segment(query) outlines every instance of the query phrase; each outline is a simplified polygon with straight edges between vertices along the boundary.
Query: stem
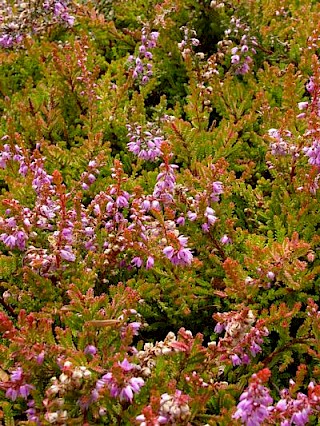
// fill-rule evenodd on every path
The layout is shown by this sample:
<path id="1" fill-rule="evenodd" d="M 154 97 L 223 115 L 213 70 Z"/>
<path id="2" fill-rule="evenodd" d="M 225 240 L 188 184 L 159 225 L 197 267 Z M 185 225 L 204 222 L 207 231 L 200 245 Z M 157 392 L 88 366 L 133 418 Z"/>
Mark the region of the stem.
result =
<path id="1" fill-rule="evenodd" d="M 12 317 L 17 318 L 17 316 L 13 309 L 10 305 L 6 303 L 3 297 L 0 297 L 0 303 L 4 308 Z"/>
<path id="2" fill-rule="evenodd" d="M 306 339 L 300 338 L 296 338 L 286 344 L 282 347 L 276 350 L 266 357 L 262 362 L 265 366 L 269 364 L 272 359 L 276 356 L 280 354 L 289 348 L 297 344 L 305 344 L 316 343 L 316 339 L 312 338 Z"/>
<path id="3" fill-rule="evenodd" d="M 213 243 L 213 244 L 218 251 L 220 255 L 221 256 L 223 261 L 225 261 L 227 257 L 226 257 L 225 253 L 222 248 L 213 235 L 209 232 L 208 234 L 210 238 Z"/>

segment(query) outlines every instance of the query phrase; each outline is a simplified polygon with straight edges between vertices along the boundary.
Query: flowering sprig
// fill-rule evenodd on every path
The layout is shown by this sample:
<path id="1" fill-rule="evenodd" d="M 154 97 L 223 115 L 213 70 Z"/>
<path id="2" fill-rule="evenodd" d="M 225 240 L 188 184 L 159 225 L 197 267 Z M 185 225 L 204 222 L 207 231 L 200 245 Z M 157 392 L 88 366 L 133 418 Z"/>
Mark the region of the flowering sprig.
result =
<path id="1" fill-rule="evenodd" d="M 53 25 L 62 24 L 68 27 L 72 27 L 75 21 L 75 17 L 72 10 L 71 3 L 69 0 L 48 0 L 42 1 L 36 0 L 32 0 L 28 2 L 20 1 L 15 2 L 15 8 L 6 0 L 2 0 L 0 3 L 0 47 L 6 48 L 10 48 L 21 45 L 24 39 L 31 37 L 35 34 L 43 33 Z"/>
<path id="2" fill-rule="evenodd" d="M 309 93 L 311 97 L 311 101 L 303 101 L 298 103 L 298 109 L 303 112 L 297 115 L 297 118 L 307 120 L 308 125 L 303 135 L 299 136 L 298 143 L 294 143 L 292 133 L 288 130 L 283 131 L 276 129 L 269 129 L 268 134 L 274 140 L 270 145 L 272 155 L 280 157 L 290 155 L 292 159 L 291 170 L 291 180 L 296 167 L 296 160 L 303 155 L 308 158 L 308 162 L 314 169 L 311 173 L 306 175 L 310 182 L 308 181 L 309 191 L 315 195 L 319 187 L 318 183 L 320 176 L 320 136 L 318 123 L 318 119 L 320 112 L 320 99 L 319 78 L 318 71 L 315 69 L 315 75 L 310 77 L 306 85 L 306 89 Z M 318 59 L 314 56 L 314 67 L 318 67 Z M 268 164 L 269 168 L 275 167 L 269 162 Z M 303 186 L 297 189 L 302 190 Z"/>
<path id="3" fill-rule="evenodd" d="M 153 74 L 152 67 L 153 69 L 152 61 L 153 55 L 151 51 L 153 49 L 156 47 L 158 38 L 160 33 L 156 31 L 149 32 L 147 28 L 142 28 L 141 43 L 139 47 L 139 51 L 137 56 L 130 55 L 128 59 L 129 69 L 133 69 L 132 76 L 135 80 L 137 80 L 140 84 L 144 85 L 148 83 Z"/>
<path id="4" fill-rule="evenodd" d="M 20 397 L 24 399 L 27 399 L 31 392 L 35 388 L 32 384 L 26 383 L 26 376 L 22 368 L 18 367 L 17 369 L 13 371 L 10 375 L 10 379 L 5 382 L 0 382 L 0 387 L 6 390 L 6 394 L 5 394 L 7 398 L 13 401 Z"/>
<path id="5" fill-rule="evenodd" d="M 175 176 L 175 170 L 178 169 L 178 166 L 174 164 L 170 164 L 167 162 L 160 164 L 160 172 L 157 177 L 157 182 L 154 188 L 153 196 L 160 201 L 165 204 L 170 204 L 173 200 L 173 196 L 175 188 L 176 177 Z"/>
<path id="6" fill-rule="evenodd" d="M 168 239 L 171 245 L 166 246 L 163 250 L 164 255 L 170 260 L 173 265 L 181 265 L 183 266 L 192 264 L 193 257 L 192 253 L 190 249 L 186 247 L 188 240 L 188 238 L 182 235 L 177 237 L 174 233 L 168 234 Z"/>
<path id="7" fill-rule="evenodd" d="M 266 368 L 252 375 L 248 388 L 241 394 L 237 409 L 232 417 L 240 420 L 243 425 L 249 426 L 253 425 L 278 424 L 282 426 L 289 426 L 291 425 L 302 426 L 308 425 L 311 415 L 318 415 L 320 408 L 319 404 L 320 400 L 320 386 L 315 384 L 314 382 L 310 382 L 308 386 L 308 394 L 298 392 L 295 398 L 293 395 L 293 390 L 295 386 L 295 382 L 290 378 L 290 389 L 281 389 L 280 394 L 281 400 L 274 402 L 269 390 L 264 384 L 268 381 L 271 375 L 271 371 Z"/>
<path id="8" fill-rule="evenodd" d="M 127 145 L 129 151 L 136 155 L 137 157 L 142 159 L 146 161 L 154 161 L 158 159 L 162 156 L 161 146 L 164 140 L 160 130 L 152 123 L 147 123 L 146 130 L 136 123 L 132 125 L 127 124 L 128 136 L 130 141 Z"/>
<path id="9" fill-rule="evenodd" d="M 249 385 L 245 392 L 240 397 L 240 401 L 234 414 L 233 418 L 241 420 L 242 424 L 249 426 L 254 426 L 252 425 L 261 426 L 270 414 L 270 407 L 273 402 L 273 398 L 270 396 L 269 389 L 263 385 L 269 378 L 271 374 L 270 370 L 265 369 L 253 375 Z"/>
<path id="10" fill-rule="evenodd" d="M 223 331 L 225 331 L 225 336 L 221 338 L 220 337 L 218 343 L 212 343 L 213 350 L 216 350 L 221 353 L 221 361 L 228 359 L 230 360 L 233 366 L 250 363 L 250 356 L 254 357 L 262 351 L 263 338 L 268 336 L 269 332 L 265 325 L 263 320 L 258 320 L 255 324 L 255 318 L 253 312 L 247 309 L 243 309 L 241 312 L 232 311 L 227 313 L 215 314 L 214 317 L 218 322 L 215 327 L 214 331 L 219 334 Z"/>
<path id="11" fill-rule="evenodd" d="M 183 31 L 184 36 L 182 40 L 178 43 L 178 47 L 184 59 L 188 56 L 189 56 L 192 51 L 193 47 L 196 47 L 200 45 L 200 42 L 198 38 L 196 38 L 197 34 L 195 30 L 191 30 L 187 27 L 185 26 L 180 28 L 181 31 Z"/>
<path id="12" fill-rule="evenodd" d="M 180 216 L 176 219 L 177 225 L 184 225 L 187 218 L 191 222 L 201 222 L 201 228 L 204 233 L 208 233 L 214 226 L 218 219 L 216 212 L 214 208 L 214 203 L 218 203 L 220 201 L 220 197 L 224 192 L 224 186 L 222 182 L 215 180 L 215 165 L 211 164 L 208 168 L 210 174 L 208 177 L 205 188 L 201 191 L 197 191 L 193 193 L 189 193 L 189 189 L 181 185 L 179 186 L 179 190 L 183 192 L 186 199 L 187 211 L 185 216 Z M 231 240 L 226 236 L 223 240 L 223 244 L 229 243 Z"/>
<path id="13" fill-rule="evenodd" d="M 282 156 L 289 155 L 293 156 L 298 157 L 299 155 L 297 151 L 297 146 L 289 142 L 292 137 L 292 133 L 289 131 L 280 132 L 279 130 L 275 129 L 269 129 L 268 133 L 270 137 L 275 141 L 270 144 L 271 154 L 275 156 Z"/>
<path id="14" fill-rule="evenodd" d="M 145 407 L 141 415 L 137 416 L 136 419 L 139 422 L 140 426 L 148 426 L 152 420 L 154 425 L 169 424 L 182 424 L 186 422 L 191 413 L 188 403 L 191 398 L 187 395 L 183 394 L 181 390 L 176 390 L 174 394 L 165 393 L 161 395 L 159 404 L 160 406 L 158 413 L 153 413 L 151 406 Z"/>
<path id="15" fill-rule="evenodd" d="M 47 276 L 62 268 L 63 270 L 67 267 L 66 262 L 71 263 L 80 255 L 84 258 L 92 253 L 102 252 L 104 257 L 113 263 L 119 254 L 124 260 L 122 266 L 126 265 L 129 252 L 133 253 L 129 266 L 139 268 L 145 265 L 147 270 L 154 266 L 155 256 L 167 257 L 174 265 L 190 265 L 193 257 L 190 249 L 186 247 L 188 239 L 178 233 L 174 221 L 160 218 L 154 219 L 153 212 L 161 213 L 161 206 L 167 206 L 173 203 L 175 194 L 175 175 L 176 165 L 169 162 L 172 156 L 169 144 L 161 142 L 163 160 L 152 195 L 142 195 L 135 197 L 122 188 L 127 179 L 124 175 L 121 162 L 115 161 L 111 176 L 116 183 L 110 184 L 107 189 L 96 195 L 87 208 L 83 204 L 79 193 L 75 198 L 72 193 L 68 193 L 60 173 L 56 171 L 51 175 L 45 169 L 45 159 L 36 148 L 30 157 L 16 144 L 12 150 L 11 145 L 5 144 L 1 153 L 2 164 L 3 169 L 16 161 L 19 165 L 18 174 L 24 179 L 31 179 L 35 200 L 33 209 L 24 207 L 16 200 L 6 200 L 7 216 L 0 219 L 0 240 L 10 249 L 16 248 L 26 252 L 24 263 L 42 275 Z M 100 159 L 89 161 L 88 170 L 82 174 L 80 183 L 83 190 L 87 190 L 99 173 Z M 48 246 L 38 246 L 38 237 L 41 241 L 41 233 L 47 234 Z M 218 181 L 217 189 L 213 187 L 211 197 L 215 197 L 222 192 Z M 163 234 L 167 234 L 167 242 L 163 238 Z M 206 219 L 210 221 L 210 214 Z"/>
<path id="16" fill-rule="evenodd" d="M 118 362 L 114 364 L 110 371 L 104 375 L 96 382 L 95 390 L 99 396 L 105 388 L 107 388 L 112 398 L 118 398 L 120 402 L 125 401 L 132 403 L 133 399 L 135 393 L 139 393 L 141 388 L 145 384 L 144 380 L 140 377 L 135 375 L 135 372 L 139 371 L 138 365 L 131 363 L 125 358 L 122 362 Z"/>
<path id="17" fill-rule="evenodd" d="M 221 50 L 222 57 L 227 53 L 231 56 L 231 64 L 236 74 L 243 75 L 249 72 L 253 63 L 253 56 L 257 53 L 256 49 L 258 45 L 256 37 L 250 35 L 250 26 L 239 18 L 233 15 L 229 23 L 229 27 L 225 31 L 225 39 L 218 42 L 218 45 Z M 236 46 L 232 47 L 233 43 L 232 39 L 239 41 Z"/>

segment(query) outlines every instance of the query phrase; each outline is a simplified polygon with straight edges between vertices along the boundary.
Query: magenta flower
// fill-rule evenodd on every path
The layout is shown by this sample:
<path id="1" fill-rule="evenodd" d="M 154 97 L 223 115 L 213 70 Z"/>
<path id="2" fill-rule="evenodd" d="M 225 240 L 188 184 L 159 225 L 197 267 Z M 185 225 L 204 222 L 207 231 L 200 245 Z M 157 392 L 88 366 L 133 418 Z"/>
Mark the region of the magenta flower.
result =
<path id="1" fill-rule="evenodd" d="M 131 403 L 133 399 L 134 393 L 139 393 L 141 388 L 145 383 L 143 379 L 139 377 L 135 377 L 125 378 L 119 382 L 117 380 L 112 373 L 113 372 L 109 372 L 96 382 L 96 389 L 98 393 L 105 385 L 109 389 L 111 397 L 120 399 L 120 401 L 127 401 Z M 137 365 L 127 362 L 129 361 L 125 358 L 122 362 L 118 362 L 119 365 L 125 374 L 131 371 L 136 369 Z"/>
<path id="2" fill-rule="evenodd" d="M 312 413 L 312 408 L 311 403 L 314 403 L 315 407 L 317 404 L 317 397 L 314 399 L 312 398 L 314 395 L 309 394 L 309 397 L 301 392 L 298 393 L 296 399 L 293 399 L 287 389 L 281 390 L 281 399 L 274 407 L 274 411 L 280 415 L 281 422 L 281 426 L 286 425 L 290 425 L 303 426 L 307 425 L 309 421 L 309 417 Z M 310 389 L 310 383 L 309 385 L 309 391 Z"/>
<path id="3" fill-rule="evenodd" d="M 138 335 L 138 332 L 141 327 L 141 322 L 134 321 L 136 322 L 129 323 L 128 326 L 133 332 L 133 335 L 136 336 Z"/>
<path id="4" fill-rule="evenodd" d="M 116 204 L 118 208 L 127 208 L 129 204 L 128 201 L 129 198 L 129 194 L 127 193 L 123 193 L 123 195 L 118 196 L 116 200 Z"/>
<path id="5" fill-rule="evenodd" d="M 180 248 L 176 249 L 171 245 L 167 246 L 163 249 L 163 253 L 174 265 L 178 265 L 183 266 L 189 265 L 192 263 L 193 257 L 191 250 L 188 248 L 186 248 L 186 243 L 187 245 L 188 238 L 182 235 L 177 238 L 177 240 L 179 247 Z"/>
<path id="6" fill-rule="evenodd" d="M 320 142 L 319 140 L 315 140 L 311 146 L 309 147 L 304 148 L 303 150 L 305 154 L 309 159 L 309 161 L 308 159 L 309 164 L 317 166 L 319 169 L 320 167 Z"/>
<path id="7" fill-rule="evenodd" d="M 84 354 L 88 355 L 92 355 L 92 356 L 96 355 L 98 351 L 96 347 L 92 345 L 88 345 L 84 350 Z"/>
<path id="8" fill-rule="evenodd" d="M 23 374 L 23 369 L 20 367 L 19 367 L 11 373 L 10 378 L 12 382 L 18 382 L 22 380 Z"/>
<path id="9" fill-rule="evenodd" d="M 237 354 L 235 354 L 231 356 L 231 359 L 233 366 L 238 366 L 242 364 L 242 361 Z"/>
<path id="10" fill-rule="evenodd" d="M 231 244 L 232 242 L 232 241 L 227 235 L 223 235 L 220 239 L 220 242 L 225 245 L 227 244 Z"/>
<path id="11" fill-rule="evenodd" d="M 151 60 L 153 56 L 150 50 L 156 47 L 158 37 L 159 33 L 155 31 L 148 34 L 146 28 L 143 28 L 142 31 L 141 44 L 139 47 L 138 56 L 136 57 L 131 54 L 128 58 L 128 62 L 129 68 L 133 69 L 132 75 L 134 79 L 137 79 L 143 85 L 147 83 L 149 79 L 153 74 L 152 69 L 152 65 L 149 61 Z"/>
<path id="12" fill-rule="evenodd" d="M 164 203 L 172 203 L 173 199 L 172 193 L 174 192 L 176 179 L 175 173 L 175 169 L 179 167 L 174 164 L 167 164 L 162 163 L 160 166 L 160 172 L 157 177 L 157 182 L 154 188 L 153 196 L 158 199 Z"/>
<path id="13" fill-rule="evenodd" d="M 0 235 L 0 240 L 5 244 L 11 249 L 13 249 L 16 245 L 16 238 L 12 235 L 8 235 L 5 233 L 4 233 Z"/>
<path id="14" fill-rule="evenodd" d="M 188 211 L 187 214 L 188 219 L 191 221 L 195 221 L 197 218 L 197 213 L 190 211 Z"/>
<path id="15" fill-rule="evenodd" d="M 134 393 L 139 393 L 141 388 L 145 383 L 143 379 L 139 377 L 132 377 L 128 382 L 127 386 L 124 388 L 120 390 L 119 395 L 120 401 L 125 400 L 129 401 L 130 403 L 132 402 Z"/>
<path id="16" fill-rule="evenodd" d="M 147 270 L 152 268 L 154 265 L 154 258 L 152 256 L 148 256 L 146 264 L 146 268 Z"/>
<path id="17" fill-rule="evenodd" d="M 244 425 L 249 426 L 258 426 L 262 425 L 265 420 L 269 417 L 270 412 L 269 408 L 273 402 L 273 400 L 269 393 L 269 389 L 262 385 L 262 382 L 258 376 L 255 373 L 252 377 L 252 381 L 247 389 L 240 397 L 240 401 L 238 405 L 237 404 L 237 409 L 233 416 L 233 418 L 241 420 Z"/>
<path id="18" fill-rule="evenodd" d="M 215 202 L 218 201 L 219 201 L 219 195 L 223 194 L 224 192 L 223 183 L 219 181 L 216 181 L 212 183 L 212 191 L 210 195 L 211 200 Z"/>
<path id="19" fill-rule="evenodd" d="M 139 257 L 134 257 L 131 262 L 132 265 L 138 268 L 140 268 L 142 266 L 143 262 L 141 258 Z"/>
<path id="20" fill-rule="evenodd" d="M 75 254 L 72 251 L 72 247 L 67 245 L 62 249 L 60 251 L 61 258 L 70 262 L 74 262 L 76 258 Z"/>
<path id="21" fill-rule="evenodd" d="M 238 55 L 232 55 L 231 59 L 231 63 L 234 64 L 238 64 L 240 61 L 240 56 Z"/>
<path id="22" fill-rule="evenodd" d="M 27 399 L 30 393 L 34 388 L 35 387 L 29 384 L 25 383 L 24 382 L 24 375 L 23 371 L 21 367 L 18 367 L 17 369 L 12 372 L 10 376 L 11 386 L 7 389 L 6 393 L 6 397 L 14 401 L 19 397 L 21 397 L 25 399 Z"/>
<path id="23" fill-rule="evenodd" d="M 11 388 L 11 387 L 7 389 L 6 394 L 5 393 L 6 398 L 11 399 L 13 401 L 15 401 L 17 399 L 18 395 L 18 390 L 14 388 Z"/>
<path id="24" fill-rule="evenodd" d="M 174 248 L 172 246 L 168 246 L 163 249 L 163 252 L 169 260 L 171 260 L 175 252 Z"/>
<path id="25" fill-rule="evenodd" d="M 136 368 L 136 365 L 131 363 L 126 359 L 128 358 L 124 358 L 124 360 L 120 363 L 119 361 L 118 364 L 122 369 L 122 370 L 127 372 L 132 370 Z"/>
<path id="26" fill-rule="evenodd" d="M 38 354 L 36 358 L 36 362 L 40 365 L 43 363 L 45 356 L 45 352 L 43 351 L 41 351 L 40 354 Z"/>
<path id="27" fill-rule="evenodd" d="M 205 211 L 204 216 L 206 217 L 208 226 L 210 227 L 211 226 L 217 221 L 217 217 L 215 216 L 215 212 L 212 208 L 208 207 L 207 207 Z"/>
<path id="28" fill-rule="evenodd" d="M 140 158 L 146 161 L 154 161 L 162 156 L 161 146 L 164 140 L 159 129 L 152 123 L 147 123 L 147 131 L 142 131 L 142 127 L 138 125 L 127 125 L 128 132 L 128 136 L 130 141 L 127 145 L 129 151 L 136 155 Z M 145 75 L 142 79 L 142 83 L 145 84 L 148 82 L 149 78 Z"/>

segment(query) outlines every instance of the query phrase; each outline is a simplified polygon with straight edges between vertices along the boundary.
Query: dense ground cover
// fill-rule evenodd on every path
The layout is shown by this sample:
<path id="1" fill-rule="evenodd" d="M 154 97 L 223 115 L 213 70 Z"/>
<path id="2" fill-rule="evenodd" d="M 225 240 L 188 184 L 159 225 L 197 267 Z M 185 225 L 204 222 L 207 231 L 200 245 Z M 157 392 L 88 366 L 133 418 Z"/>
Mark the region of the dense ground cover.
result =
<path id="1" fill-rule="evenodd" d="M 210 1 L 204 0 L 79 1 L 31 0 L 27 2 L 2 0 L 0 6 L 0 421 L 3 425 L 249 425 L 317 425 L 320 408 L 319 209 L 320 145 L 320 70 L 318 56 L 320 45 L 320 6 L 317 1 L 267 0 Z"/>

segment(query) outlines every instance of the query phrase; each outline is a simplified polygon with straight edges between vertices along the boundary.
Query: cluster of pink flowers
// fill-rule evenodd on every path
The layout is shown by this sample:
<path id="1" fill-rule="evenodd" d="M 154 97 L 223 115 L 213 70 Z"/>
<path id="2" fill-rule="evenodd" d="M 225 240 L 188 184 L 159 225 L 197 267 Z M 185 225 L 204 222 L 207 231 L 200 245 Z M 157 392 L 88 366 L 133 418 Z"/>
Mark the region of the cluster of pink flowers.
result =
<path id="1" fill-rule="evenodd" d="M 153 69 L 152 61 L 153 55 L 151 51 L 153 49 L 156 47 L 158 38 L 160 33 L 156 31 L 149 32 L 146 27 L 142 29 L 141 44 L 139 47 L 139 52 L 137 56 L 131 55 L 128 57 L 129 68 L 134 70 L 133 71 L 132 77 L 140 82 L 143 85 L 147 84 L 153 74 L 152 67 Z"/>
<path id="2" fill-rule="evenodd" d="M 231 49 L 231 63 L 235 70 L 235 74 L 243 75 L 249 73 L 253 61 L 252 57 L 256 54 L 257 41 L 256 37 L 250 35 L 250 27 L 240 19 L 236 17 L 232 17 L 229 24 L 229 28 L 225 31 L 225 35 L 226 39 L 217 43 L 220 47 L 232 45 L 231 40 L 229 39 L 234 39 L 239 40 L 240 37 L 240 43 L 232 48 Z"/>
<path id="3" fill-rule="evenodd" d="M 271 154 L 275 156 L 280 156 L 291 155 L 296 157 L 300 156 L 297 151 L 297 147 L 293 144 L 289 142 L 292 137 L 292 133 L 287 130 L 283 132 L 273 128 L 268 130 L 268 135 L 275 141 L 271 143 L 270 142 Z"/>
<path id="4" fill-rule="evenodd" d="M 270 411 L 270 407 L 273 402 L 273 398 L 270 396 L 269 389 L 264 386 L 263 383 L 270 375 L 269 370 L 265 369 L 252 376 L 249 386 L 246 390 L 240 397 L 240 401 L 234 414 L 233 418 L 241 420 L 242 424 L 249 426 L 260 426 L 269 417 Z"/>
<path id="5" fill-rule="evenodd" d="M 130 141 L 127 145 L 128 150 L 140 158 L 146 161 L 154 161 L 162 156 L 161 146 L 164 140 L 164 139 L 159 129 L 152 123 L 147 123 L 146 130 L 143 130 L 141 125 L 136 124 L 132 125 L 127 124 L 128 133 L 128 137 Z"/>
<path id="6" fill-rule="evenodd" d="M 109 372 L 101 377 L 97 382 L 95 387 L 95 391 L 99 395 L 101 394 L 104 388 L 108 389 L 111 397 L 115 398 L 119 398 L 120 401 L 129 401 L 131 404 L 135 393 L 139 393 L 141 388 L 145 383 L 143 379 L 134 375 L 135 372 L 139 371 L 138 365 L 131 363 L 125 358 L 122 362 L 118 362 L 113 368 L 114 372 Z"/>
<path id="7" fill-rule="evenodd" d="M 186 194 L 188 203 L 188 209 L 184 218 L 184 215 L 179 216 L 176 221 L 178 225 L 184 225 L 186 217 L 189 221 L 194 222 L 198 220 L 201 221 L 201 227 L 204 233 L 208 233 L 213 227 L 218 220 L 215 210 L 211 207 L 213 203 L 220 202 L 220 197 L 224 192 L 223 182 L 219 181 L 209 182 L 206 189 L 197 193 L 193 196 L 189 194 L 187 189 L 180 185 L 179 189 Z M 229 244 L 232 240 L 226 235 L 221 237 L 221 244 Z"/>
<path id="8" fill-rule="evenodd" d="M 34 386 L 29 384 L 25 382 L 25 375 L 22 368 L 19 367 L 11 373 L 9 381 L 3 384 L 6 388 L 6 397 L 14 401 L 19 397 L 22 397 L 23 399 L 27 399 L 31 392 L 34 388 Z"/>
<path id="9" fill-rule="evenodd" d="M 71 2 L 68 0 L 44 0 L 42 3 L 37 0 L 21 1 L 23 0 L 16 1 L 13 8 L 10 1 L 6 0 L 2 0 L 0 3 L 0 47 L 7 48 L 11 48 L 15 46 L 19 46 L 23 41 L 25 37 L 29 37 L 34 34 L 42 33 L 50 26 L 54 24 L 62 24 L 70 27 L 74 25 L 75 18 L 70 9 Z"/>
<path id="10" fill-rule="evenodd" d="M 315 385 L 312 381 L 308 386 L 308 394 L 298 392 L 295 398 L 293 397 L 290 389 L 284 389 L 280 391 L 281 400 L 273 404 L 273 399 L 270 395 L 269 389 L 262 384 L 267 381 L 271 374 L 270 370 L 266 368 L 257 373 L 252 375 L 248 388 L 242 393 L 233 418 L 241 420 L 241 423 L 247 426 L 259 426 L 265 424 L 279 424 L 282 426 L 289 426 L 293 425 L 300 426 L 306 426 L 309 422 L 311 415 L 319 413 L 320 405 L 320 385 Z M 290 388 L 295 387 L 295 382 L 290 379 Z"/>
<path id="11" fill-rule="evenodd" d="M 73 26 L 75 20 L 74 16 L 70 15 L 70 12 L 68 7 L 70 2 L 71 1 L 62 0 L 56 1 L 58 0 L 45 0 L 43 3 L 43 7 L 46 12 L 51 12 L 54 18 L 58 19 L 57 20 L 67 24 L 70 26 Z"/>
<path id="12" fill-rule="evenodd" d="M 169 204 L 173 202 L 173 197 L 175 189 L 176 178 L 175 174 L 175 170 L 178 169 L 178 166 L 174 164 L 170 164 L 167 162 L 160 164 L 160 172 L 157 177 L 157 181 L 153 192 L 153 196 L 160 201 L 165 204 Z"/>
<path id="13" fill-rule="evenodd" d="M 187 27 L 184 26 L 179 29 L 184 32 L 184 36 L 183 40 L 179 43 L 178 42 L 178 46 L 181 52 L 184 59 L 192 52 L 193 47 L 196 47 L 200 45 L 200 42 L 198 38 L 196 38 L 197 35 L 195 30 L 191 30 Z"/>
<path id="14" fill-rule="evenodd" d="M 222 355 L 220 360 L 230 359 L 233 365 L 236 366 L 243 364 L 248 364 L 250 361 L 250 356 L 255 357 L 262 349 L 263 338 L 269 335 L 269 331 L 264 325 L 264 321 L 258 320 L 255 324 L 255 318 L 251 310 L 245 309 L 239 312 L 235 311 L 224 313 L 215 314 L 214 317 L 218 322 L 215 327 L 214 332 L 219 333 L 225 330 L 225 336 L 219 339 L 216 347 Z"/>
<path id="15" fill-rule="evenodd" d="M 184 424 L 190 415 L 191 414 L 189 405 L 188 404 L 190 397 L 184 394 L 180 390 L 176 390 L 173 395 L 166 393 L 162 394 L 160 398 L 160 407 L 158 412 L 154 413 L 151 406 L 145 407 L 142 414 L 136 417 L 136 420 L 139 422 L 140 426 L 146 426 L 150 424 L 156 425 L 167 424 L 177 425 L 180 424 Z"/>
<path id="16" fill-rule="evenodd" d="M 187 246 L 188 238 L 182 235 L 176 237 L 175 234 L 171 234 L 170 239 L 171 245 L 166 246 L 163 250 L 163 252 L 167 258 L 171 261 L 172 264 L 177 265 L 189 265 L 192 263 L 193 257 L 192 253 L 190 249 L 185 246 Z"/>
<path id="17" fill-rule="evenodd" d="M 88 167 L 86 171 L 82 173 L 81 178 L 81 186 L 83 190 L 88 190 L 93 183 L 95 182 L 96 178 L 96 177 L 100 172 L 98 167 L 101 167 L 101 163 L 100 165 L 96 160 L 92 160 L 88 162 Z"/>
<path id="18" fill-rule="evenodd" d="M 296 398 L 292 398 L 288 390 L 285 389 L 280 392 L 281 398 L 274 406 L 272 412 L 272 416 L 281 419 L 281 426 L 289 426 L 293 424 L 300 426 L 305 426 L 309 421 L 309 417 L 312 413 L 312 407 L 309 400 L 308 396 L 300 392 L 299 391 Z M 311 384 L 310 383 L 309 388 L 315 385 Z"/>
<path id="19" fill-rule="evenodd" d="M 154 266 L 155 256 L 163 255 L 176 265 L 189 265 L 193 257 L 187 245 L 188 237 L 180 236 L 172 219 L 159 222 L 153 218 L 152 211 L 161 212 L 161 205 L 166 206 L 173 203 L 175 188 L 175 171 L 177 166 L 168 162 L 171 154 L 164 157 L 152 195 L 143 195 L 136 197 L 123 189 L 126 179 L 123 175 L 121 163 L 116 161 L 111 176 L 117 182 L 108 186 L 106 190 L 96 195 L 88 206 L 83 205 L 80 198 L 76 201 L 73 193 L 67 193 L 60 174 L 55 171 L 51 176 L 44 168 L 45 159 L 37 148 L 30 157 L 17 145 L 5 144 L 0 154 L 0 166 L 5 169 L 9 163 L 15 167 L 14 163 L 18 163 L 19 167 L 18 171 L 22 179 L 31 179 L 35 197 L 34 208 L 25 207 L 16 200 L 10 199 L 4 201 L 7 207 L 5 216 L 0 218 L 0 239 L 8 248 L 26 251 L 24 260 L 32 269 L 45 276 L 60 268 L 67 267 L 63 262 L 75 262 L 77 255 L 86 257 L 89 253 L 102 251 L 104 256 L 114 259 L 118 256 L 122 257 L 123 266 L 130 264 L 139 268 L 144 264 L 148 270 Z M 93 182 L 99 171 L 99 160 L 91 160 L 87 171 L 82 174 L 80 184 L 85 191 Z M 42 244 L 41 233 L 47 234 L 47 247 Z M 171 237 L 166 240 L 162 239 L 166 231 Z M 129 252 L 133 254 L 128 264 Z M 103 241 L 97 237 L 103 233 Z M 128 230 L 132 236 L 128 240 Z M 207 220 L 211 220 L 209 215 Z"/>
<path id="20" fill-rule="evenodd" d="M 312 145 L 308 147 L 305 147 L 303 150 L 308 159 L 309 164 L 316 166 L 320 171 L 320 141 L 318 140 L 314 140 L 316 141 L 313 141 Z"/>
<path id="21" fill-rule="evenodd" d="M 268 131 L 269 136 L 274 140 L 270 145 L 272 155 L 279 157 L 289 155 L 296 159 L 303 153 L 308 159 L 309 164 L 316 167 L 318 171 L 320 171 L 320 143 L 318 135 L 319 129 L 314 127 L 314 120 L 310 119 L 308 128 L 303 135 L 304 139 L 309 140 L 311 139 L 311 144 L 308 146 L 300 147 L 296 144 L 293 143 L 293 134 L 288 130 L 282 131 L 273 128 Z M 311 96 L 311 101 L 298 102 L 299 110 L 303 111 L 296 117 L 300 119 L 306 118 L 308 113 L 309 119 L 313 116 L 319 116 L 320 112 L 320 93 L 314 77 L 311 77 L 306 85 L 307 90 Z M 319 172 L 310 187 L 310 192 L 315 193 L 318 188 Z M 269 163 L 270 168 L 273 168 L 273 164 Z"/>

